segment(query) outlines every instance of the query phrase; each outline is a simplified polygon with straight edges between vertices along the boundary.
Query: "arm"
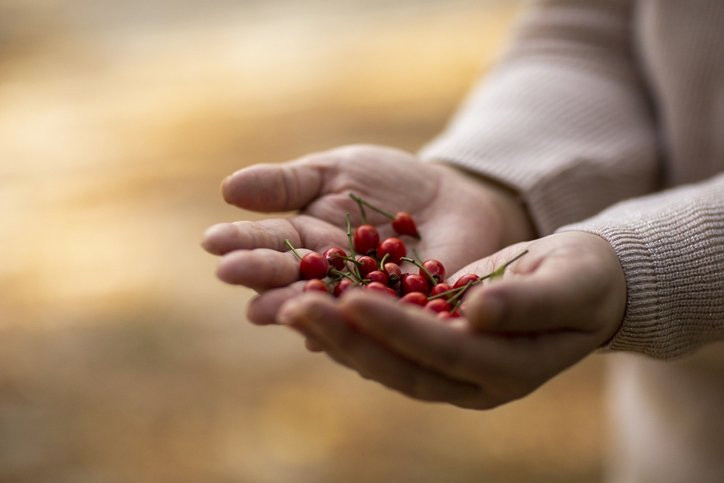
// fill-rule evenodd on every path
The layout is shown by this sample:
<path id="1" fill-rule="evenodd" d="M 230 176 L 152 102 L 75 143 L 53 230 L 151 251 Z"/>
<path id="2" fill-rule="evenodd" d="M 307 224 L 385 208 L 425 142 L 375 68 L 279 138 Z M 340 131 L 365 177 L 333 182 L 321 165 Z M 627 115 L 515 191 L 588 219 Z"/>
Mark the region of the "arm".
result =
<path id="1" fill-rule="evenodd" d="M 708 181 L 621 203 L 606 210 L 592 219 L 563 228 L 563 230 L 581 230 L 596 234 L 607 240 L 616 252 L 625 275 L 627 288 L 627 303 L 625 317 L 618 330 L 607 346 L 610 350 L 623 350 L 640 352 L 658 358 L 670 358 L 686 354 L 706 343 L 724 338 L 724 173 Z"/>
<path id="2" fill-rule="evenodd" d="M 359 293 L 346 294 L 339 305 L 326 298 L 311 296 L 288 302 L 282 309 L 282 320 L 314 341 L 333 358 L 365 376 L 418 399 L 447 402 L 468 408 L 489 408 L 522 397 L 601 346 L 641 353 L 664 360 L 687 354 L 705 344 L 724 339 L 724 173 L 708 181 L 620 203 L 589 220 L 561 228 L 558 233 L 536 240 L 514 245 L 464 268 L 459 273 L 487 273 L 525 248 L 529 252 L 509 267 L 501 280 L 475 287 L 462 303 L 465 316 L 459 323 L 443 323 L 420 309 Z"/>
<path id="3" fill-rule="evenodd" d="M 420 152 L 423 158 L 447 161 L 493 179 L 516 190 L 526 204 L 540 235 L 548 234 L 561 225 L 583 219 L 619 200 L 649 193 L 657 187 L 658 171 L 655 130 L 645 88 L 639 72 L 631 38 L 632 2 L 616 1 L 538 1 L 522 22 L 509 50 L 502 60 L 474 91 L 446 131 Z"/>

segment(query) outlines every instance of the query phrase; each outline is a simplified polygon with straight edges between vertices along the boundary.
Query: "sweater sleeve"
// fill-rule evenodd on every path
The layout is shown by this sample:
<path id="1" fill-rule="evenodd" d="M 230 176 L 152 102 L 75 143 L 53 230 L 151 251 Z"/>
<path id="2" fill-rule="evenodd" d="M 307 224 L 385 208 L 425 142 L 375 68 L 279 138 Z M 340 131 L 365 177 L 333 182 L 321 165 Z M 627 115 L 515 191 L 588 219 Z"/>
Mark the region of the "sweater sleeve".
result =
<path id="1" fill-rule="evenodd" d="M 520 24 L 511 45 L 499 63 L 472 93 L 444 132 L 420 152 L 421 159 L 449 162 L 492 179 L 515 190 L 525 203 L 539 234 L 548 234 L 561 225 L 586 218 L 617 201 L 651 192 L 657 187 L 658 170 L 655 131 L 648 102 L 631 43 L 632 1 L 561 0 L 535 2 Z"/>
<path id="2" fill-rule="evenodd" d="M 664 359 L 681 356 L 708 342 L 724 339 L 724 173 L 698 185 L 689 185 L 617 204 L 588 220 L 561 228 L 560 231 L 580 230 L 598 234 L 610 243 L 619 257 L 627 282 L 627 303 L 625 317 L 618 331 L 607 346 L 608 349 L 634 351 Z"/>

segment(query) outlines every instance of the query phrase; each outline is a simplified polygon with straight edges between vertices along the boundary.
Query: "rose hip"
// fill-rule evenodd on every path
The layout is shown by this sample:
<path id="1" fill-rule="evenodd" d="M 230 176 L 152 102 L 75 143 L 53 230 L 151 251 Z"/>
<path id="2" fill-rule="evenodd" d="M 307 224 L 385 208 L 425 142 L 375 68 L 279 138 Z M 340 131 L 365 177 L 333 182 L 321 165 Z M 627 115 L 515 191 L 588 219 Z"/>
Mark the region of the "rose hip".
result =
<path id="1" fill-rule="evenodd" d="M 361 256 L 357 258 L 358 266 L 360 273 L 361 277 L 366 277 L 369 273 L 378 269 L 378 265 L 374 258 L 364 255 L 366 256 Z"/>
<path id="2" fill-rule="evenodd" d="M 326 293 L 330 293 L 329 292 L 327 287 L 322 280 L 316 279 L 311 279 L 304 285 L 303 292 L 317 291 Z"/>
<path id="3" fill-rule="evenodd" d="M 393 286 L 397 285 L 400 282 L 402 274 L 399 264 L 389 262 L 384 264 L 383 271 L 387 274 L 388 278 L 388 285 Z"/>
<path id="4" fill-rule="evenodd" d="M 430 294 L 432 296 L 438 295 L 442 293 L 446 292 L 452 289 L 452 288 L 448 283 L 442 282 L 443 283 L 439 283 L 432 287 Z"/>
<path id="5" fill-rule="evenodd" d="M 414 221 L 409 213 L 405 212 L 397 212 L 392 222 L 392 226 L 396 233 L 402 235 L 408 235 L 419 239 L 420 237 L 418 232 Z"/>
<path id="6" fill-rule="evenodd" d="M 388 260 L 393 263 L 399 264 L 402 257 L 404 257 L 407 253 L 404 243 L 398 238 L 394 237 L 390 237 L 382 241 L 377 248 L 377 256 L 381 259 L 386 255 L 388 255 Z"/>
<path id="7" fill-rule="evenodd" d="M 329 265 L 326 259 L 321 255 L 315 252 L 311 252 L 303 256 L 300 261 L 300 272 L 301 278 L 306 280 L 315 279 L 320 279 L 325 277 L 329 269 Z"/>
<path id="8" fill-rule="evenodd" d="M 397 295 L 395 291 L 388 287 L 378 282 L 372 282 L 364 287 L 368 290 L 379 292 L 396 297 Z"/>
<path id="9" fill-rule="evenodd" d="M 365 224 L 366 225 L 361 225 L 354 230 L 354 245 L 355 249 L 358 253 L 366 255 L 372 252 L 377 248 L 379 241 L 379 235 L 377 230 L 374 226 Z"/>
<path id="10" fill-rule="evenodd" d="M 441 298 L 431 300 L 425 305 L 425 309 L 430 310 L 437 313 L 445 311 L 449 311 L 451 308 L 450 304 L 445 300 Z"/>
<path id="11" fill-rule="evenodd" d="M 408 303 L 424 307 L 428 302 L 426 295 L 420 292 L 409 292 L 399 299 L 401 302 Z"/>
<path id="12" fill-rule="evenodd" d="M 435 259 L 428 259 L 421 264 L 427 272 L 438 282 L 444 279 L 445 273 L 445 269 L 443 264 L 439 261 Z M 424 270 L 420 268 L 420 275 L 424 275 Z"/>
<path id="13" fill-rule="evenodd" d="M 425 278 L 417 274 L 408 274 L 407 276 L 403 276 L 401 286 L 402 292 L 406 294 L 412 292 L 420 292 L 424 294 L 428 294 L 429 287 L 428 283 Z"/>
<path id="14" fill-rule="evenodd" d="M 338 270 L 343 270 L 345 263 L 344 257 L 346 257 L 346 252 L 342 249 L 338 247 L 332 247 L 325 251 L 323 255 L 327 261 L 329 265 L 333 267 Z"/>
<path id="15" fill-rule="evenodd" d="M 350 279 L 345 278 L 340 281 L 334 286 L 333 293 L 334 296 L 337 297 L 341 296 L 346 290 L 355 285 Z"/>
<path id="16" fill-rule="evenodd" d="M 385 272 L 379 270 L 375 270 L 370 272 L 365 276 L 372 282 L 377 282 L 381 283 L 386 286 L 388 285 L 389 278 Z"/>
<path id="17" fill-rule="evenodd" d="M 474 274 L 466 274 L 462 276 L 454 283 L 453 288 L 458 288 L 462 287 L 471 282 L 475 283 L 478 279 L 479 281 L 479 276 Z"/>

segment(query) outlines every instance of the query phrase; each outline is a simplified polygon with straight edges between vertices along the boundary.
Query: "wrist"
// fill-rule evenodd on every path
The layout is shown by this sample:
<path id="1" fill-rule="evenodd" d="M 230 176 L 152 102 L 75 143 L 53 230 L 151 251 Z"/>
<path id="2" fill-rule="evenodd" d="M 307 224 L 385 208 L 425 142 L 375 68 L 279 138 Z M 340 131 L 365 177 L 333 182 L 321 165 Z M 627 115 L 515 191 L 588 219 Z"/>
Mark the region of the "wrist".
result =
<path id="1" fill-rule="evenodd" d="M 496 180 L 443 161 L 439 164 L 457 173 L 457 175 L 465 178 L 482 190 L 500 217 L 500 248 L 524 241 L 535 239 L 538 235 L 531 216 L 522 198 L 516 190 Z"/>

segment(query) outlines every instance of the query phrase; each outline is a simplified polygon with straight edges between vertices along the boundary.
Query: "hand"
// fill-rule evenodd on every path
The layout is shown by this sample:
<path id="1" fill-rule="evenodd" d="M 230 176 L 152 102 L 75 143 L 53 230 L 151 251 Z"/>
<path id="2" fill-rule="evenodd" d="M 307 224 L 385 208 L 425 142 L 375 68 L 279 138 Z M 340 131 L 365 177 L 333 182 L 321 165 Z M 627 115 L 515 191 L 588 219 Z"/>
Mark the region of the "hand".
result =
<path id="1" fill-rule="evenodd" d="M 236 172 L 224 181 L 222 191 L 227 202 L 249 210 L 264 212 L 301 210 L 290 218 L 272 218 L 256 222 L 244 221 L 216 225 L 207 230 L 203 243 L 204 249 L 222 256 L 217 275 L 224 281 L 253 288 L 263 294 L 251 302 L 248 311 L 249 320 L 259 323 L 273 323 L 278 308 L 286 300 L 302 292 L 298 284 L 289 285 L 298 280 L 298 263 L 286 250 L 283 239 L 289 239 L 296 246 L 320 252 L 332 246 L 348 247 L 345 232 L 345 212 L 351 212 L 354 224 L 360 223 L 357 205 L 347 196 L 352 191 L 373 204 L 391 211 L 409 211 L 415 220 L 422 237 L 417 249 L 421 256 L 439 258 L 451 272 L 510 243 L 531 238 L 532 232 L 523 209 L 507 191 L 449 166 L 433 163 L 423 163 L 404 151 L 370 146 L 351 146 L 311 155 L 294 162 L 277 165 L 255 165 Z M 368 221 L 378 226 L 381 237 L 392 235 L 386 218 L 368 209 Z"/>
<path id="2" fill-rule="evenodd" d="M 351 291 L 338 301 L 318 294 L 307 294 L 285 303 L 280 312 L 279 319 L 312 340 L 333 359 L 386 386 L 418 399 L 447 402 L 461 407 L 481 409 L 493 407 L 524 396 L 558 373 L 605 343 L 616 331 L 623 317 L 626 298 L 626 284 L 618 259 L 609 244 L 597 235 L 581 232 L 566 232 L 507 248 L 457 273 L 489 273 L 527 248 L 530 252 L 509 266 L 502 278 L 477 287 L 467 295 L 463 307 L 466 318 L 443 321 L 419 308 L 402 304 L 391 298 L 358 290 Z"/>

